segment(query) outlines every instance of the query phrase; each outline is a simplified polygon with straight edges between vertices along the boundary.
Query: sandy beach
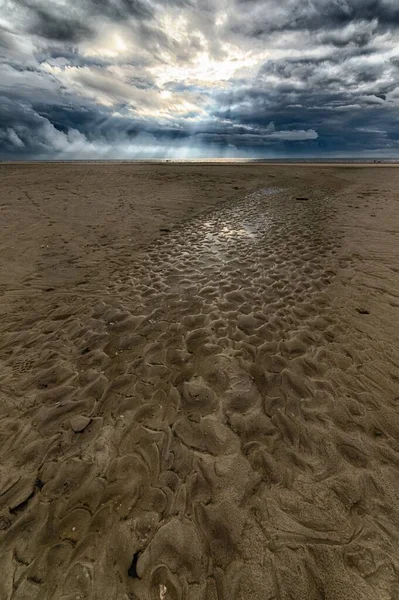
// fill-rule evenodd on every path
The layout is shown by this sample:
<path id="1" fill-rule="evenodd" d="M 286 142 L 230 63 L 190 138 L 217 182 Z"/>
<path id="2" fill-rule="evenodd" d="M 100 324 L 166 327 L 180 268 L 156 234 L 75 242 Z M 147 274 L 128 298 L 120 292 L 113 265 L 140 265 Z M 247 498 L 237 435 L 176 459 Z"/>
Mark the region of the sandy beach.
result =
<path id="1" fill-rule="evenodd" d="M 393 166 L 218 164 L 43 163 L 5 164 L 0 164 L 0 539 L 0 600 L 396 600 L 399 596 L 399 169 Z"/>

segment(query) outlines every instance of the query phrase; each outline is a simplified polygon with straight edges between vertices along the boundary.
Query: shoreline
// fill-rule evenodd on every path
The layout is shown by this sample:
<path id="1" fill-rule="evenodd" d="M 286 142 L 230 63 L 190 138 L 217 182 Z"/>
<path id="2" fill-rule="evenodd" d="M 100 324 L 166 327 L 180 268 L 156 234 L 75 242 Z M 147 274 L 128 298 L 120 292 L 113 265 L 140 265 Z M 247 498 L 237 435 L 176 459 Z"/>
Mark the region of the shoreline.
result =
<path id="1" fill-rule="evenodd" d="M 66 164 L 89 165 L 140 165 L 159 166 L 163 165 L 176 166 L 215 166 L 226 167 L 239 165 L 242 166 L 277 166 L 314 167 L 359 167 L 363 168 L 368 167 L 399 167 L 399 159 L 384 159 L 373 162 L 374 158 L 367 161 L 345 160 L 337 160 L 333 159 L 329 161 L 315 160 L 310 159 L 286 161 L 282 160 L 240 159 L 229 159 L 225 160 L 221 159 L 210 159 L 204 160 L 198 159 L 194 159 L 190 161 L 175 159 L 151 159 L 145 160 L 139 159 L 135 160 L 113 159 L 98 159 L 88 160 L 84 159 L 66 160 L 38 160 L 0 161 L 0 166 L 15 165 L 59 165 Z"/>

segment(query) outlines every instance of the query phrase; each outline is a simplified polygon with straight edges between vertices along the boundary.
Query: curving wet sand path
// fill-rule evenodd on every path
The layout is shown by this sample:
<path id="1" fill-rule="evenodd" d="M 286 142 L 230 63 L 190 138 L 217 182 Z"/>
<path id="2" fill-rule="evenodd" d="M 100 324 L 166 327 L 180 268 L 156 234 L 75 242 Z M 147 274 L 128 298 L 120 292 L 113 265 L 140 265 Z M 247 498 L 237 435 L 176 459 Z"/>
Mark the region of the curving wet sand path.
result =
<path id="1" fill-rule="evenodd" d="M 343 251 L 346 232 L 334 193 L 312 190 L 306 199 L 298 199 L 293 188 L 269 186 L 170 230 L 115 269 L 101 298 L 94 297 L 89 290 L 66 296 L 49 289 L 46 298 L 36 298 L 36 318 L 29 323 L 25 312 L 2 337 L 0 355 L 4 377 L 0 387 L 9 400 L 2 408 L 0 520 L 2 577 L 0 597 L 14 600 L 53 598 L 252 600 L 395 598 L 399 591 L 398 533 L 399 529 L 398 364 L 394 342 L 369 335 L 362 324 L 357 329 L 342 307 L 346 305 L 361 323 L 370 311 L 349 290 L 360 273 L 355 254 Z"/>

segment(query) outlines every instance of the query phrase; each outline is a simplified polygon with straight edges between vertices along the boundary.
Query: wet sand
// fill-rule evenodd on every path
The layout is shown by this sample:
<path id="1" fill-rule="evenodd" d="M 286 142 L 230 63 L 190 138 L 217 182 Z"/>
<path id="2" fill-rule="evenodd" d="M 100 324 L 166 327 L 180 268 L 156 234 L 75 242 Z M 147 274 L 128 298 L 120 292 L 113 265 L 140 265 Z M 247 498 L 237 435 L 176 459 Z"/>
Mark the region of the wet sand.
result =
<path id="1" fill-rule="evenodd" d="M 1 263 L 0 268 L 0 536 L 0 599 L 60 599 L 327 600 L 397 599 L 399 595 L 399 169 L 392 167 L 261 165 L 0 164 Z"/>

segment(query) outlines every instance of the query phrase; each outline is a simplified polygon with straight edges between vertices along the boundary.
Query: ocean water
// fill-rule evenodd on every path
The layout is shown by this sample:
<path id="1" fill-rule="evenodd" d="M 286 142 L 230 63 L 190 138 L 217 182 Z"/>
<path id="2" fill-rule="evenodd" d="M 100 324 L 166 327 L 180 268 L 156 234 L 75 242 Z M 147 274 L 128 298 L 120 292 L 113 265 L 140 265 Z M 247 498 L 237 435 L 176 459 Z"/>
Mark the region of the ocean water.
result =
<path id="1" fill-rule="evenodd" d="M 105 164 L 109 163 L 124 164 L 219 164 L 318 164 L 345 164 L 349 165 L 364 164 L 370 164 L 395 165 L 399 164 L 399 158 L 391 157 L 383 158 L 363 157 L 353 158 L 341 157 L 327 158 L 329 157 L 287 158 L 221 158 L 216 157 L 212 158 L 178 159 L 114 159 L 110 158 L 104 159 L 89 159 L 85 158 L 79 159 L 45 159 L 14 161 L 0 161 L 3 164 L 16 162 L 35 163 L 86 163 L 90 164 L 95 163 Z"/>

